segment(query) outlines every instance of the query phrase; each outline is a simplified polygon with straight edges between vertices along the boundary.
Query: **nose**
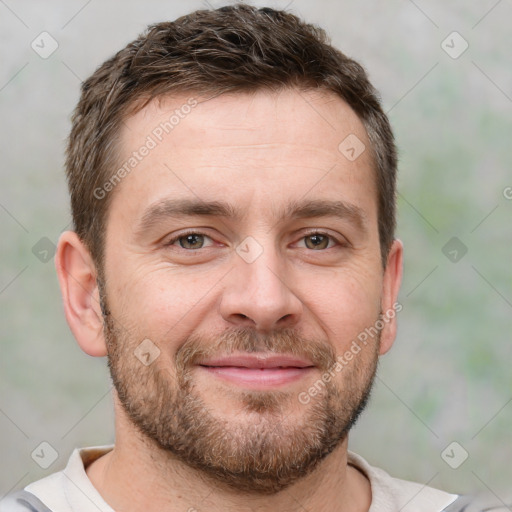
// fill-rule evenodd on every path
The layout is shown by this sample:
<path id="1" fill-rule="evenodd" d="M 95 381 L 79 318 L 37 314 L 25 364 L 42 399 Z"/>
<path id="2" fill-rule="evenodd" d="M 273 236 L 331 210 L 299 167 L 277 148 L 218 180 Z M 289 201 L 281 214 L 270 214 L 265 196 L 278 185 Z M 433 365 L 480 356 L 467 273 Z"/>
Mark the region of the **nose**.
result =
<path id="1" fill-rule="evenodd" d="M 251 327 L 258 331 L 267 332 L 274 330 L 293 327 L 300 321 L 304 306 L 298 296 L 294 293 L 293 286 L 288 274 L 284 271 L 285 265 L 274 251 L 266 248 L 260 256 L 254 261 L 248 262 L 235 253 L 233 257 L 233 270 L 229 272 L 224 281 L 225 285 L 221 301 L 220 312 L 225 321 L 238 327 Z"/>

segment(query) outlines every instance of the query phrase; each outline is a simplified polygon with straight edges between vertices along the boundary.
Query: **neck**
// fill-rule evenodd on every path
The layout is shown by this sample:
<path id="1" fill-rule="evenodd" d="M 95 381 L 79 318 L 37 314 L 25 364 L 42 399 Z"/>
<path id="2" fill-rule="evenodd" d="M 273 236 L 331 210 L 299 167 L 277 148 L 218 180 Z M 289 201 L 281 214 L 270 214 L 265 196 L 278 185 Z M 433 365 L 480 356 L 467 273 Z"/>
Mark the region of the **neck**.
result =
<path id="1" fill-rule="evenodd" d="M 222 487 L 216 482 L 145 440 L 129 423 L 125 416 L 120 420 L 116 413 L 116 444 L 113 450 L 91 464 L 86 470 L 88 477 L 107 503 L 115 510 L 127 512 L 142 510 L 149 512 L 165 510 L 170 512 L 207 510 L 215 512 L 279 510 L 285 512 L 297 512 L 307 510 L 311 512 L 367 512 L 371 503 L 371 493 L 369 481 L 360 471 L 348 464 L 347 455 L 347 438 L 308 475 L 274 495 L 243 494 L 232 489 Z"/>

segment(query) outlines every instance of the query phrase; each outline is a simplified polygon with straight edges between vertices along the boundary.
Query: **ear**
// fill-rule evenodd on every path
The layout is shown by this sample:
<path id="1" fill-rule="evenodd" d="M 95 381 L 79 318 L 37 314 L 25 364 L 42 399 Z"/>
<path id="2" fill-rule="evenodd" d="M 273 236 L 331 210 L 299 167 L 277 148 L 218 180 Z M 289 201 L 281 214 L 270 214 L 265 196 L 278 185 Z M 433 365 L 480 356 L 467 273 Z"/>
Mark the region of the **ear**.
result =
<path id="1" fill-rule="evenodd" d="M 55 263 L 63 300 L 66 320 L 76 340 L 83 351 L 92 356 L 105 356 L 107 352 L 103 332 L 103 318 L 100 307 L 96 268 L 89 252 L 76 233 L 72 231 L 66 231 L 60 235 L 56 253 Z"/>
<path id="2" fill-rule="evenodd" d="M 398 301 L 398 295 L 402 279 L 403 261 L 403 243 L 399 240 L 395 239 L 392 244 L 387 259 L 386 267 L 384 271 L 381 304 L 384 326 L 381 332 L 380 354 L 383 355 L 391 348 L 396 337 L 397 329 L 397 321 L 396 317 L 402 306 Z"/>

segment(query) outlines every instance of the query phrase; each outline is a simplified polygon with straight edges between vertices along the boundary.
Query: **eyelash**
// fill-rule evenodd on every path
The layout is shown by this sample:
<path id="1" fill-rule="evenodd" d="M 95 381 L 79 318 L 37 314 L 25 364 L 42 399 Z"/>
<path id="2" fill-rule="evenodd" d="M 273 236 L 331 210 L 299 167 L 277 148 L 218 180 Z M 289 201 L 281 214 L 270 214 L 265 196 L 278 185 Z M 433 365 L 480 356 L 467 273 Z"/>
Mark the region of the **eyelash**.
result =
<path id="1" fill-rule="evenodd" d="M 345 242 L 341 242 L 335 237 L 328 233 L 322 231 L 314 230 L 303 235 L 300 240 L 314 235 L 318 235 L 326 237 L 335 242 L 337 246 L 341 247 L 349 245 Z M 208 238 L 213 239 L 205 233 L 198 231 L 191 230 L 191 231 L 181 233 L 170 240 L 164 245 L 169 246 L 173 246 L 177 241 L 190 235 L 199 235 Z M 204 249 L 203 247 L 198 249 L 186 249 L 180 246 L 179 249 L 189 252 L 197 252 L 202 249 Z M 324 249 L 318 250 L 318 252 L 325 251 L 333 247 L 328 247 Z M 310 251 L 315 252 L 314 249 L 309 249 Z"/>

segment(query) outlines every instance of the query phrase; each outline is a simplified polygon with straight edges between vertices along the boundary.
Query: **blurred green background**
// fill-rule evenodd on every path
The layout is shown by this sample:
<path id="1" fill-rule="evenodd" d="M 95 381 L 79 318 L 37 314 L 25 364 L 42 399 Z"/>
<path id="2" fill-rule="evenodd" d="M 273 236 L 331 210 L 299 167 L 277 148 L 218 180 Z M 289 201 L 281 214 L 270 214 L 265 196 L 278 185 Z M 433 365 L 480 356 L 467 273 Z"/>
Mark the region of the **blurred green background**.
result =
<path id="1" fill-rule="evenodd" d="M 370 1 L 290 0 L 253 3 L 287 9 L 325 28 L 341 51 L 362 62 L 380 93 L 395 130 L 400 156 L 398 237 L 405 243 L 405 275 L 400 298 L 403 305 L 397 341 L 392 351 L 382 358 L 373 398 L 351 436 L 351 449 L 392 474 L 455 492 L 489 489 L 502 500 L 512 500 L 511 479 L 512 372 L 512 272 L 512 60 L 511 1 Z M 100 63 L 140 33 L 148 23 L 171 19 L 208 4 L 196 1 L 20 1 L 0 2 L 0 146 L 1 150 L 0 191 L 1 258 L 0 277 L 1 338 L 0 377 L 0 495 L 63 467 L 73 447 L 113 442 L 113 417 L 105 359 L 91 359 L 79 350 L 64 319 L 51 250 L 70 219 L 63 169 L 63 148 L 81 83 Z M 47 470 L 39 469 L 29 454 L 44 440 L 57 449 L 60 458 Z M 32 40 L 47 30 L 60 47 L 44 60 L 31 47 Z M 443 450 L 455 440 L 470 456 L 455 470 L 442 459 Z M 41 247 L 48 251 L 48 261 L 41 261 Z M 459 56 L 452 58 L 465 44 L 469 47 Z M 210 7 L 226 4 L 210 0 Z"/>

